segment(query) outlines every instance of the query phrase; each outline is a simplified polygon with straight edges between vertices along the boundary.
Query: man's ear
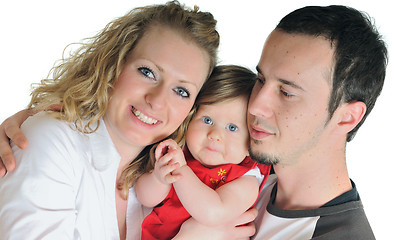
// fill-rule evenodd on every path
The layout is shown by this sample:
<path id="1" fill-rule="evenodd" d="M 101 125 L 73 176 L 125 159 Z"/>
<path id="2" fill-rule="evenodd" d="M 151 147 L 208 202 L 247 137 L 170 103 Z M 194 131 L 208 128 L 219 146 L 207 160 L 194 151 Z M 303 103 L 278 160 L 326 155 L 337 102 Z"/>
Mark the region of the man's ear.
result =
<path id="1" fill-rule="evenodd" d="M 341 108 L 339 112 L 338 121 L 338 126 L 347 133 L 351 131 L 362 119 L 365 114 L 366 110 L 366 104 L 360 101 L 355 101 L 349 103 L 343 104 L 339 107 Z"/>

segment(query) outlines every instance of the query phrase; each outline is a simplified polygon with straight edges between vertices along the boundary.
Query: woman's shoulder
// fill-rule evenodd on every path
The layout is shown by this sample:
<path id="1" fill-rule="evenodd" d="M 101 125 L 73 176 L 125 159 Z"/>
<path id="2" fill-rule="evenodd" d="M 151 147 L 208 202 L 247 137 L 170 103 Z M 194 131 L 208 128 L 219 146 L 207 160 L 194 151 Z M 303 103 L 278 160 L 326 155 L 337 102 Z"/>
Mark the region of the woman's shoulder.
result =
<path id="1" fill-rule="evenodd" d="M 50 147 L 55 147 L 58 149 L 71 150 L 70 147 L 77 149 L 83 147 L 84 142 L 86 142 L 87 138 L 86 136 L 74 128 L 72 123 L 57 119 L 53 117 L 48 113 L 44 112 L 40 112 L 30 117 L 22 124 L 21 129 L 23 133 L 29 141 L 29 146 L 39 149 Z"/>
<path id="2" fill-rule="evenodd" d="M 22 124 L 21 128 L 23 131 L 27 131 L 31 129 L 33 129 L 38 130 L 36 129 L 44 130 L 49 128 L 53 128 L 62 127 L 70 124 L 66 122 L 58 119 L 57 119 L 50 115 L 50 113 L 46 112 L 40 112 L 36 114 L 27 118 L 25 122 Z"/>
<path id="3" fill-rule="evenodd" d="M 55 137 L 55 136 L 59 137 L 63 136 L 74 137 L 78 138 L 84 134 L 76 130 L 73 123 L 68 122 L 54 118 L 50 113 L 45 112 L 41 112 L 29 117 L 21 126 L 21 130 L 28 139 L 37 137 L 41 138 L 48 137 Z"/>

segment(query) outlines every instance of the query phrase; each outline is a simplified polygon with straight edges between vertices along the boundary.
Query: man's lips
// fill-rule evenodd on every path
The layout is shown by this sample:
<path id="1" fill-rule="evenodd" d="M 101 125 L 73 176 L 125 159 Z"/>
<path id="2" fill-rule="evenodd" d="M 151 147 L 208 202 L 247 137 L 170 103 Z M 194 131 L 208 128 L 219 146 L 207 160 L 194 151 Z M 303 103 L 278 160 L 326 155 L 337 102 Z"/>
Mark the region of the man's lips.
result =
<path id="1" fill-rule="evenodd" d="M 274 135 L 274 134 L 269 132 L 262 128 L 255 126 L 251 126 L 250 129 L 250 134 L 251 138 L 257 140 L 261 140 L 269 136 Z"/>

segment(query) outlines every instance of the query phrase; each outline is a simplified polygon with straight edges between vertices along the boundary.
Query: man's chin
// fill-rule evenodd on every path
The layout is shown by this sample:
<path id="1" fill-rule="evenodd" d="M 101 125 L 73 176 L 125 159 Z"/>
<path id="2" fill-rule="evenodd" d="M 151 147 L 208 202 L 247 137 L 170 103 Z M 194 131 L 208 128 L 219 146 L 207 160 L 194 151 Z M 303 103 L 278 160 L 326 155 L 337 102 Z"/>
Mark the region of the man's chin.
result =
<path id="1" fill-rule="evenodd" d="M 252 159 L 257 162 L 261 164 L 268 165 L 275 165 L 279 163 L 280 161 L 278 157 L 271 154 L 261 152 L 253 151 L 250 147 L 249 149 L 249 154 Z"/>

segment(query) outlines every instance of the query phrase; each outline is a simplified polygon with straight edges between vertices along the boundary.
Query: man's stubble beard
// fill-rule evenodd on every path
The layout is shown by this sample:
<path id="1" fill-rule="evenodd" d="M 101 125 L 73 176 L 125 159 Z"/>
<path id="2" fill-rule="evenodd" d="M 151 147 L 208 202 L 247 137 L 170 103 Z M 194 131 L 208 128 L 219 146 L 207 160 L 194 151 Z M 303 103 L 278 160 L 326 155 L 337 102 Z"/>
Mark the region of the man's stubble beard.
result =
<path id="1" fill-rule="evenodd" d="M 268 154 L 267 153 L 254 151 L 251 146 L 252 144 L 252 142 L 256 145 L 264 144 L 260 141 L 251 139 L 253 140 L 250 141 L 252 141 L 249 147 L 249 154 L 252 160 L 256 161 L 258 163 L 266 165 L 278 165 L 276 164 L 280 163 L 280 159 L 276 156 Z"/>

